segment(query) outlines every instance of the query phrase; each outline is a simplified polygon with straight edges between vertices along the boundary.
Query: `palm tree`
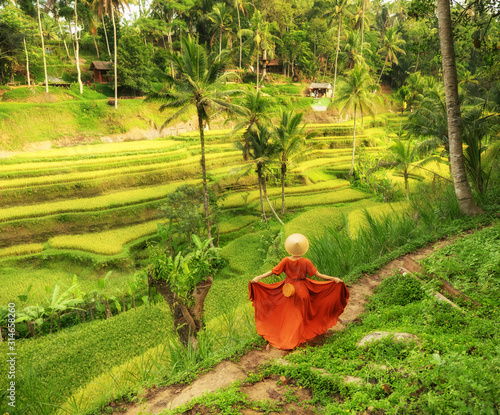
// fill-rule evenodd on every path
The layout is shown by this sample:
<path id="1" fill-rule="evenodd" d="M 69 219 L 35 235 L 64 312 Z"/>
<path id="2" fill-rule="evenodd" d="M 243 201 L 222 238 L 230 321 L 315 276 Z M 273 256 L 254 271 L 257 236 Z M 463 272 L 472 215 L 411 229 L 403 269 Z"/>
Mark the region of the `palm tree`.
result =
<path id="1" fill-rule="evenodd" d="M 340 113 L 352 112 L 354 120 L 353 137 L 353 145 L 351 169 L 349 174 L 352 176 L 354 172 L 354 166 L 356 139 L 356 117 L 358 109 L 363 117 L 363 112 L 367 111 L 372 115 L 374 115 L 373 103 L 375 99 L 373 92 L 375 86 L 366 68 L 358 65 L 348 73 L 346 78 L 340 87 L 339 98 L 339 102 L 344 104 Z"/>
<path id="2" fill-rule="evenodd" d="M 80 94 L 83 95 L 83 84 L 81 78 L 80 60 L 79 55 L 79 50 L 78 27 L 78 17 L 77 4 L 77 0 L 75 0 L 74 4 L 75 20 L 75 32 L 74 34 L 75 38 L 74 51 L 76 64 L 77 74 L 77 78 L 79 86 Z"/>
<path id="3" fill-rule="evenodd" d="M 467 177 L 463 152 L 462 136 L 461 131 L 461 116 L 459 99 L 458 94 L 458 84 L 452 28 L 451 22 L 450 5 L 448 0 L 437 0 L 438 24 L 444 81 L 446 101 L 448 126 L 448 134 L 450 146 L 450 160 L 455 192 L 458 199 L 461 212 L 467 215 L 475 215 L 483 211 L 475 204 Z"/>
<path id="4" fill-rule="evenodd" d="M 243 157 L 246 162 L 248 160 L 249 148 L 249 133 L 253 127 L 262 123 L 263 122 L 270 123 L 270 110 L 272 106 L 270 101 L 263 97 L 260 91 L 245 91 L 245 95 L 241 104 L 244 120 L 238 123 L 234 128 L 230 134 L 234 134 L 246 126 L 244 135 L 245 141 L 243 151 Z"/>
<path id="5" fill-rule="evenodd" d="M 363 57 L 364 35 L 364 28 L 369 29 L 369 20 L 366 15 L 366 10 L 370 5 L 370 0 L 360 0 L 360 4 L 358 4 L 358 12 L 354 15 L 355 19 L 355 27 L 358 28 L 361 34 L 361 49 L 360 53 Z"/>
<path id="6" fill-rule="evenodd" d="M 269 169 L 268 166 L 273 158 L 277 154 L 278 148 L 277 144 L 272 142 L 272 137 L 273 131 L 262 124 L 258 124 L 255 128 L 251 129 L 248 134 L 249 138 L 250 148 L 248 153 L 255 166 L 255 171 L 258 177 L 260 200 L 262 219 L 267 222 L 267 219 L 265 213 L 263 200 L 265 198 L 272 212 L 281 225 L 284 225 L 276 213 L 269 200 L 267 194 L 267 186 L 266 182 L 265 171 Z M 242 144 L 238 141 L 237 147 L 243 150 Z"/>
<path id="7" fill-rule="evenodd" d="M 399 47 L 406 43 L 404 39 L 401 38 L 395 27 L 391 27 L 386 31 L 383 42 L 383 45 L 381 49 L 379 49 L 378 53 L 385 56 L 385 60 L 378 82 L 379 84 L 382 77 L 382 75 L 388 63 L 392 66 L 392 64 L 398 64 L 396 53 L 400 53 L 406 55 L 405 51 Z"/>
<path id="8" fill-rule="evenodd" d="M 332 104 L 335 100 L 336 84 L 338 65 L 338 57 L 340 49 L 340 40 L 342 25 L 342 20 L 344 13 L 348 14 L 347 7 L 350 0 L 333 0 L 331 4 L 332 10 L 326 13 L 325 13 L 324 17 L 331 18 L 331 22 L 336 17 L 338 21 L 337 40 L 334 68 L 334 80 L 332 94 Z"/>
<path id="9" fill-rule="evenodd" d="M 239 47 L 239 67 L 241 70 L 242 60 L 242 53 L 243 45 L 242 40 L 241 25 L 240 10 L 245 15 L 246 13 L 245 4 L 244 0 L 233 0 L 233 5 L 237 12 L 238 24 Z"/>
<path id="10" fill-rule="evenodd" d="M 48 94 L 49 91 L 48 86 L 48 80 L 47 67 L 45 49 L 44 42 L 44 38 L 43 34 L 41 16 L 40 5 L 39 0 L 37 0 L 37 6 L 38 20 L 39 28 L 41 39 L 42 52 L 43 60 L 44 71 L 45 81 L 46 93 Z"/>
<path id="11" fill-rule="evenodd" d="M 197 113 L 201 150 L 201 163 L 204 197 L 204 206 L 208 238 L 211 239 L 210 216 L 206 171 L 204 130 L 209 121 L 209 112 L 212 107 L 223 109 L 229 112 L 242 112 L 241 107 L 230 102 L 226 98 L 237 91 L 224 91 L 221 87 L 231 73 L 222 74 L 228 58 L 228 54 L 219 55 L 214 62 L 209 63 L 207 51 L 193 38 L 187 36 L 182 39 L 182 54 L 170 56 L 178 77 L 165 75 L 173 88 L 161 90 L 158 96 L 168 102 L 161 106 L 160 111 L 169 108 L 179 109 L 165 121 L 162 128 L 188 110 L 193 105 L 196 109 Z"/>
<path id="12" fill-rule="evenodd" d="M 257 48 L 257 63 L 256 67 L 257 77 L 257 91 L 259 88 L 259 70 L 260 50 L 263 49 L 263 59 L 267 59 L 267 52 L 273 48 L 273 43 L 280 40 L 278 38 L 270 33 L 271 25 L 263 19 L 260 12 L 256 9 L 251 21 L 251 29 L 241 29 L 240 34 L 250 36 L 249 42 L 253 45 L 252 46 Z"/>
<path id="13" fill-rule="evenodd" d="M 285 214 L 285 181 L 288 168 L 298 159 L 304 157 L 307 150 L 304 150 L 307 140 L 315 136 L 315 133 L 305 131 L 305 125 L 301 125 L 303 113 L 294 114 L 293 111 L 282 111 L 280 125 L 275 130 L 276 142 L 279 150 L 278 154 L 281 172 L 282 199 L 281 214 Z"/>
<path id="14" fill-rule="evenodd" d="M 97 4 L 98 15 L 103 19 L 104 15 L 108 15 L 111 20 L 113 25 L 114 43 L 114 81 L 115 93 L 114 106 L 116 110 L 118 107 L 118 88 L 117 65 L 117 37 L 116 30 L 115 11 L 118 17 L 119 15 L 119 9 L 123 9 L 128 6 L 129 0 L 95 0 L 94 3 Z M 104 30 L 106 31 L 105 25 Z"/>
<path id="15" fill-rule="evenodd" d="M 224 3 L 219 3 L 214 6 L 212 13 L 209 14 L 208 17 L 214 24 L 214 28 L 213 33 L 211 40 L 211 45 L 216 35 L 220 36 L 219 37 L 219 54 L 222 53 L 222 40 L 224 35 L 227 35 L 229 40 L 232 33 L 231 26 L 232 21 L 232 17 L 229 10 Z"/>
<path id="16" fill-rule="evenodd" d="M 340 53 L 340 58 L 343 63 L 345 68 L 349 70 L 353 69 L 356 66 L 365 66 L 366 64 L 361 52 L 362 48 L 361 43 L 361 37 L 358 31 L 352 31 L 348 33 L 348 34 L 344 42 L 343 48 L 343 52 Z"/>

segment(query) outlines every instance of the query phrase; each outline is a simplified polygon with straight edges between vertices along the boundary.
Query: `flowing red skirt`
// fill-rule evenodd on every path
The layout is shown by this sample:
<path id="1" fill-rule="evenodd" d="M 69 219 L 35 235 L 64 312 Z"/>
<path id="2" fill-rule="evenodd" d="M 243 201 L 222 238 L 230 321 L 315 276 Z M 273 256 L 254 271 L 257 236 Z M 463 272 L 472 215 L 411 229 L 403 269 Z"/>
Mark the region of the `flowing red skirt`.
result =
<path id="1" fill-rule="evenodd" d="M 317 281 L 309 279 L 295 279 L 287 278 L 280 282 L 269 284 L 258 282 L 249 284 L 250 295 L 255 311 L 255 321 L 258 334 L 265 338 L 270 344 L 279 349 L 292 349 L 312 338 L 323 333 L 328 329 L 336 325 L 338 318 L 343 312 L 349 298 L 349 291 L 343 282 L 339 283 L 331 281 Z M 285 282 L 295 285 L 295 294 L 290 297 L 285 297 L 282 292 L 282 288 Z"/>

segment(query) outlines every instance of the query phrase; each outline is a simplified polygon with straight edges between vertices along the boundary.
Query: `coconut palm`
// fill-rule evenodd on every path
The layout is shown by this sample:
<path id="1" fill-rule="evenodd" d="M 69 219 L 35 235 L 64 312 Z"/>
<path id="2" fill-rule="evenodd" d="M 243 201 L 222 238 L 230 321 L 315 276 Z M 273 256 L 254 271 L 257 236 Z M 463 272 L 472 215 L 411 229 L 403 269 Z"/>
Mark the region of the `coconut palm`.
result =
<path id="1" fill-rule="evenodd" d="M 357 31 L 350 31 L 343 43 L 343 52 L 340 53 L 340 59 L 344 65 L 344 68 L 350 70 L 357 66 L 362 66 L 366 65 L 366 64 L 361 52 L 362 48 L 361 41 L 361 34 Z"/>
<path id="2" fill-rule="evenodd" d="M 281 214 L 285 214 L 285 182 L 288 169 L 297 160 L 304 157 L 307 151 L 306 146 L 307 140 L 315 136 L 315 133 L 305 131 L 305 125 L 301 125 L 303 113 L 294 114 L 293 110 L 282 112 L 281 116 L 280 125 L 275 128 L 275 137 L 278 148 L 278 154 L 281 173 L 280 177 L 282 190 L 282 199 Z"/>
<path id="3" fill-rule="evenodd" d="M 270 110 L 272 106 L 270 101 L 263 96 L 260 91 L 246 91 L 241 105 L 243 113 L 243 121 L 239 122 L 234 128 L 230 134 L 234 134 L 243 128 L 245 128 L 244 139 L 245 137 L 245 142 L 243 150 L 243 157 L 245 161 L 248 160 L 249 146 L 249 133 L 253 127 L 262 123 L 263 122 L 270 123 Z"/>
<path id="4" fill-rule="evenodd" d="M 340 49 L 340 40 L 342 25 L 342 20 L 344 15 L 350 15 L 347 9 L 348 3 L 349 5 L 349 0 L 333 0 L 329 5 L 330 10 L 326 13 L 325 13 L 324 17 L 329 18 L 331 23 L 335 17 L 338 21 L 337 40 L 334 68 L 334 80 L 332 92 L 332 103 L 335 100 L 336 84 L 338 64 L 338 57 Z"/>
<path id="5" fill-rule="evenodd" d="M 212 12 L 208 16 L 209 20 L 214 24 L 213 34 L 211 40 L 211 44 L 213 44 L 214 39 L 218 34 L 219 38 L 219 54 L 222 53 L 222 40 L 225 35 L 230 40 L 231 35 L 233 35 L 231 28 L 232 20 L 232 16 L 228 7 L 223 3 L 217 3 L 214 7 Z"/>
<path id="6" fill-rule="evenodd" d="M 182 39 L 182 53 L 178 55 L 171 55 L 171 60 L 174 66 L 177 76 L 165 75 L 172 88 L 162 90 L 156 97 L 167 101 L 159 109 L 176 108 L 176 112 L 167 119 L 162 126 L 162 129 L 170 122 L 188 111 L 191 106 L 196 107 L 201 149 L 201 163 L 204 197 L 204 206 L 208 238 L 211 240 L 210 217 L 206 171 L 204 130 L 209 121 L 209 117 L 211 108 L 217 108 L 232 112 L 242 112 L 241 107 L 230 102 L 225 98 L 238 91 L 225 91 L 221 87 L 231 73 L 223 73 L 229 54 L 219 55 L 213 62 L 209 62 L 207 51 L 194 39 L 189 36 Z"/>
<path id="7" fill-rule="evenodd" d="M 94 3 L 97 6 L 98 14 L 102 19 L 107 14 L 110 18 L 113 24 L 114 44 L 114 80 L 115 94 L 114 105 L 115 109 L 118 108 L 118 88 L 117 65 L 117 48 L 118 50 L 117 41 L 116 26 L 115 15 L 119 16 L 119 10 L 128 7 L 129 1 L 127 0 L 95 0 Z M 105 25 L 103 30 L 106 30 Z"/>
<path id="8" fill-rule="evenodd" d="M 258 10 L 255 10 L 254 14 L 251 20 L 251 29 L 243 29 L 239 32 L 243 35 L 249 36 L 249 40 L 247 42 L 251 44 L 252 48 L 257 48 L 257 62 L 256 66 L 257 80 L 257 91 L 259 88 L 259 69 L 260 51 L 263 50 L 263 59 L 267 59 L 267 53 L 272 50 L 275 42 L 279 41 L 279 38 L 271 34 L 271 24 L 265 21 Z"/>
<path id="9" fill-rule="evenodd" d="M 407 199 L 409 200 L 409 179 L 410 173 L 413 169 L 420 168 L 434 160 L 439 161 L 440 157 L 433 156 L 419 160 L 419 157 L 422 152 L 420 145 L 414 143 L 412 139 L 402 140 L 399 136 L 389 148 L 390 157 L 394 165 L 401 170 L 404 178 L 405 194 Z"/>
<path id="10" fill-rule="evenodd" d="M 355 23 L 355 28 L 360 30 L 361 35 L 361 49 L 360 53 L 363 57 L 364 37 L 364 32 L 365 28 L 369 31 L 370 24 L 369 19 L 366 14 L 366 10 L 370 7 L 370 0 L 360 0 L 356 6 L 358 10 L 354 13 Z"/>
<path id="11" fill-rule="evenodd" d="M 43 62 L 45 81 L 46 93 L 48 94 L 49 91 L 48 86 L 48 78 L 47 67 L 45 49 L 43 32 L 41 15 L 40 4 L 39 0 L 37 0 L 37 11 L 39 28 L 41 40 L 42 54 L 43 58 Z"/>
<path id="12" fill-rule="evenodd" d="M 272 141 L 273 130 L 262 124 L 258 124 L 256 127 L 251 129 L 248 134 L 250 147 L 248 154 L 250 158 L 255 166 L 255 171 L 258 177 L 260 201 L 262 218 L 265 222 L 267 220 L 264 208 L 264 198 L 265 198 L 272 212 L 281 225 L 284 225 L 276 213 L 269 200 L 267 194 L 267 186 L 265 174 L 265 170 L 269 170 L 269 165 L 279 149 L 278 145 Z M 237 147 L 242 150 L 244 150 L 242 144 L 238 142 Z"/>
<path id="13" fill-rule="evenodd" d="M 239 67 L 241 70 L 242 62 L 242 52 L 243 46 L 242 39 L 241 26 L 241 22 L 240 11 L 245 15 L 246 13 L 245 4 L 244 0 L 233 0 L 233 5 L 237 12 L 238 24 L 239 49 Z"/>
<path id="14" fill-rule="evenodd" d="M 354 166 L 356 139 L 356 117 L 359 110 L 363 118 L 363 112 L 367 111 L 374 116 L 374 109 L 373 105 L 376 97 L 373 93 L 375 86 L 366 68 L 360 65 L 356 65 L 348 74 L 346 78 L 339 88 L 339 102 L 344 105 L 341 110 L 341 114 L 348 112 L 352 112 L 354 121 L 353 136 L 353 145 L 351 169 L 349 174 L 352 176 L 354 172 Z"/>
<path id="15" fill-rule="evenodd" d="M 399 47 L 406 43 L 404 39 L 402 39 L 400 34 L 395 27 L 390 27 L 385 33 L 382 48 L 379 49 L 378 53 L 385 56 L 384 64 L 379 78 L 378 83 L 380 83 L 382 76 L 387 65 L 392 66 L 392 64 L 398 64 L 397 53 L 401 54 L 406 55 L 405 51 Z"/>

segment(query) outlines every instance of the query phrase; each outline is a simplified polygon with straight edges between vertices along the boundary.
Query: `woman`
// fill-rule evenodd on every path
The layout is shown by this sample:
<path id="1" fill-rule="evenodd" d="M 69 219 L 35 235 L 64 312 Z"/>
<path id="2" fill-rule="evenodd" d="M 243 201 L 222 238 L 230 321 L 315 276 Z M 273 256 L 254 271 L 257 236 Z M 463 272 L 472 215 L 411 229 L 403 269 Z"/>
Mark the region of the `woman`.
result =
<path id="1" fill-rule="evenodd" d="M 285 240 L 285 249 L 291 256 L 283 259 L 279 264 L 270 271 L 252 279 L 249 285 L 250 291 L 250 298 L 253 302 L 257 332 L 272 345 L 280 349 L 292 349 L 312 338 L 323 333 L 337 323 L 338 317 L 343 312 L 349 297 L 349 291 L 341 279 L 319 273 L 310 260 L 302 257 L 310 247 L 307 238 L 301 234 L 292 234 Z M 280 275 L 283 271 L 286 275 L 285 280 L 271 284 L 265 284 L 258 281 L 273 274 Z M 328 281 L 317 281 L 307 278 L 315 276 Z"/>

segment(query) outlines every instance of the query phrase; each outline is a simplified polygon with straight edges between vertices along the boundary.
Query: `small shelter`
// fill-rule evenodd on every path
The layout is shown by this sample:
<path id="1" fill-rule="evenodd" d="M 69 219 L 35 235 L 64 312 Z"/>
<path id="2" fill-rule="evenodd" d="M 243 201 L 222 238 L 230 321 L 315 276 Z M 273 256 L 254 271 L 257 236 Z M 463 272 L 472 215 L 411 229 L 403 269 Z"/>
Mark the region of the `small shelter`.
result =
<path id="1" fill-rule="evenodd" d="M 277 58 L 273 58 L 275 59 L 260 59 L 260 63 L 261 67 L 267 71 L 267 73 L 272 73 L 279 74 L 283 72 L 283 67 L 282 62 Z"/>
<path id="2" fill-rule="evenodd" d="M 332 94 L 332 87 L 330 83 L 311 83 L 309 87 L 310 96 L 317 98 L 323 98 L 321 97 L 331 98 Z"/>
<path id="3" fill-rule="evenodd" d="M 93 72 L 94 78 L 94 82 L 104 84 L 112 81 L 113 77 L 109 73 L 113 68 L 113 63 L 109 61 L 92 61 L 89 69 Z"/>

